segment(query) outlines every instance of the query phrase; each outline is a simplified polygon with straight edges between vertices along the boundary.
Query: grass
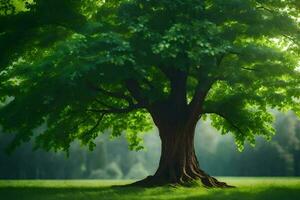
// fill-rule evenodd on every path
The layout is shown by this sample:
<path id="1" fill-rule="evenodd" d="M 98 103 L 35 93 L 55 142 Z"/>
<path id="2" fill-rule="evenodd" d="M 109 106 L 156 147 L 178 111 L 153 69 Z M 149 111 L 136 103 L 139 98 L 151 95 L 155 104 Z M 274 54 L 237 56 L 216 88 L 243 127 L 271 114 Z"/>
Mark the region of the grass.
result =
<path id="1" fill-rule="evenodd" d="M 180 200 L 184 199 L 191 200 L 273 200 L 295 200 L 300 199 L 300 178 L 226 178 L 218 178 L 238 187 L 233 189 L 206 189 L 202 187 L 194 187 L 188 188 L 164 186 L 166 187 L 148 188 L 120 187 L 110 187 L 113 185 L 123 185 L 131 182 L 129 181 L 118 181 L 96 180 L 8 180 L 4 180 L 0 181 L 0 199 L 3 200 L 144 200 L 148 199 L 159 200 L 176 199 Z"/>

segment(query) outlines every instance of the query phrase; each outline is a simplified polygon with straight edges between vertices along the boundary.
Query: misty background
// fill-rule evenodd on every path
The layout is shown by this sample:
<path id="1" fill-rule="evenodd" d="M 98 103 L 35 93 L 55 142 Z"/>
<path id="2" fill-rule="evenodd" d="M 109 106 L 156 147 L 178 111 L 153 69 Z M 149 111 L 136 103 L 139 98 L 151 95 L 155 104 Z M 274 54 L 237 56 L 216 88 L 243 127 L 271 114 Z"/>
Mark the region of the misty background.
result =
<path id="1" fill-rule="evenodd" d="M 137 152 L 128 150 L 128 145 L 124 136 L 111 140 L 107 134 L 100 134 L 96 141 L 97 145 L 93 152 L 75 142 L 71 147 L 69 157 L 67 157 L 65 152 L 46 152 L 42 150 L 32 151 L 32 143 L 24 144 L 15 151 L 11 155 L 7 155 L 4 150 L 11 138 L 11 135 L 5 134 L 0 134 L 0 179 L 140 179 L 154 173 L 158 165 L 160 154 L 160 142 L 157 129 L 144 134 L 144 143 L 145 149 Z M 208 121 L 198 123 L 196 130 L 195 146 L 198 159 L 202 168 L 211 175 L 218 176 L 300 176 L 300 122 L 292 112 L 286 114 L 275 113 L 276 119 L 274 126 L 276 130 L 276 135 L 269 141 L 259 137 L 257 138 L 255 148 L 246 143 L 243 153 L 238 151 L 231 134 L 222 135 L 216 130 L 210 126 Z"/>

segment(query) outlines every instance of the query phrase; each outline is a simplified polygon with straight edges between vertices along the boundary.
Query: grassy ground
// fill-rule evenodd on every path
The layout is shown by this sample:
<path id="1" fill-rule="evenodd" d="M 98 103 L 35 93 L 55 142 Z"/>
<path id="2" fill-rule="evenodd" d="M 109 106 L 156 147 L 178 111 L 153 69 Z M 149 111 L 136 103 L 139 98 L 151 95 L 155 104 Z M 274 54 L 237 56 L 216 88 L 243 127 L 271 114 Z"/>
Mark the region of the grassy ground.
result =
<path id="1" fill-rule="evenodd" d="M 170 199 L 176 199 L 180 200 L 184 199 L 193 200 L 257 200 L 296 200 L 300 199 L 300 178 L 218 178 L 221 180 L 228 182 L 229 184 L 237 186 L 237 188 L 231 189 L 206 189 L 202 187 L 193 187 L 189 188 L 177 187 L 169 187 L 147 188 L 111 187 L 111 185 L 121 185 L 131 182 L 129 181 L 80 180 L 61 181 L 43 180 L 34 181 L 29 180 L 23 181 L 8 181 L 4 180 L 0 181 L 0 199 L 3 200 L 140 200 L 153 199 L 157 200 Z"/>

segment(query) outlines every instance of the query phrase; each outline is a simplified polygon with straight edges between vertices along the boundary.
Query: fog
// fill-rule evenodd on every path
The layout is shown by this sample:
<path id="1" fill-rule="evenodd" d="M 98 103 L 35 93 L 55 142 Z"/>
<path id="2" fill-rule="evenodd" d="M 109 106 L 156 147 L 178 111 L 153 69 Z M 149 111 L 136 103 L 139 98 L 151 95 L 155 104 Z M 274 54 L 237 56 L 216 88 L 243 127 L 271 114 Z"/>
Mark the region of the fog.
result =
<path id="1" fill-rule="evenodd" d="M 160 153 L 160 141 L 157 130 L 155 129 L 151 131 L 143 134 L 144 140 L 144 149 L 137 152 L 128 150 L 128 144 L 124 136 L 112 140 L 107 132 L 102 134 L 95 140 L 97 145 L 94 151 L 90 152 L 86 147 L 82 147 L 75 141 L 71 147 L 69 157 L 63 152 L 47 152 L 40 150 L 36 151 L 32 151 L 32 143 L 24 144 L 10 155 L 5 154 L 4 150 L 11 138 L 11 135 L 0 134 L 0 178 L 3 179 L 139 179 L 154 173 L 158 165 Z M 238 151 L 234 142 L 234 138 L 231 134 L 221 135 L 217 130 L 210 126 L 209 121 L 199 122 L 196 129 L 195 146 L 198 159 L 201 167 L 211 175 L 220 176 L 300 176 L 300 123 L 292 112 L 285 114 L 276 113 L 276 121 L 274 125 L 276 129 L 276 135 L 269 141 L 259 137 L 257 138 L 255 148 L 246 143 L 245 148 L 242 152 Z"/>

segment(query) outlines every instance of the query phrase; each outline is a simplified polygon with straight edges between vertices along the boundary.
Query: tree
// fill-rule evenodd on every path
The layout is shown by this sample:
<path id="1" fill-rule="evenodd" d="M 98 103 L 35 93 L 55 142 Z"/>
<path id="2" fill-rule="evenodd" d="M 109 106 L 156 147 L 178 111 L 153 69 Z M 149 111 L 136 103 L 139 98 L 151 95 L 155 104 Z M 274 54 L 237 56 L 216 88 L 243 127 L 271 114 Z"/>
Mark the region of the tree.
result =
<path id="1" fill-rule="evenodd" d="M 125 130 L 131 149 L 142 149 L 139 133 L 149 129 L 155 124 L 159 130 L 162 146 L 159 167 L 154 175 L 136 183 L 138 185 L 160 185 L 170 183 L 183 183 L 200 179 L 206 187 L 228 187 L 226 183 L 220 182 L 200 169 L 194 150 L 194 130 L 199 118 L 209 115 L 213 126 L 220 130 L 223 134 L 230 132 L 234 134 L 237 146 L 241 150 L 245 141 L 255 143 L 255 135 L 262 135 L 269 139 L 274 131 L 272 127 L 273 118 L 268 109 L 293 110 L 299 114 L 300 74 L 297 68 L 299 64 L 299 13 L 300 5 L 298 0 L 214 0 L 128 0 L 124 1 L 58 0 L 36 0 L 25 2 L 20 0 L 1 3 L 0 31 L 1 51 L 0 95 L 3 103 L 0 113 L 0 122 L 5 132 L 12 132 L 16 135 L 9 149 L 13 149 L 21 143 L 35 138 L 37 148 L 60 150 L 67 151 L 72 141 L 77 139 L 92 149 L 94 145 L 93 141 L 103 130 L 109 130 L 113 136 L 118 136 Z M 32 130 L 46 123 L 48 128 L 34 136 Z"/>

